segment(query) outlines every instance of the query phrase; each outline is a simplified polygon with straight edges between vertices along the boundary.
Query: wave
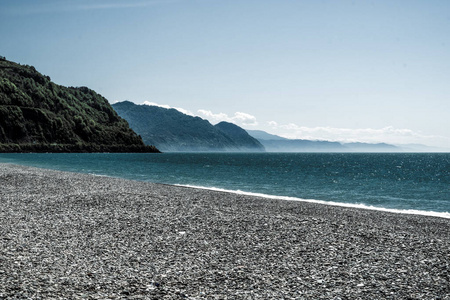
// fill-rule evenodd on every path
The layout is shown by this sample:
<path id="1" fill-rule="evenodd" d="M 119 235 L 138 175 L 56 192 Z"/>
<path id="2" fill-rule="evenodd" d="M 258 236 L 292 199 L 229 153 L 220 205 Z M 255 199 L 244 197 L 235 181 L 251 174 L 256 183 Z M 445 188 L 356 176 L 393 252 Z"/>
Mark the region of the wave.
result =
<path id="1" fill-rule="evenodd" d="M 339 202 L 332 201 L 328 201 L 312 199 L 306 199 L 294 197 L 286 196 L 281 196 L 258 193 L 241 191 L 242 190 L 229 190 L 221 188 L 178 184 L 173 185 L 191 188 L 207 190 L 223 192 L 242 195 L 253 196 L 263 198 L 273 199 L 277 199 L 289 201 L 296 201 L 313 203 L 327 205 L 370 210 L 402 214 L 420 215 L 427 216 L 438 217 L 443 218 L 450 219 L 450 212 L 442 212 L 426 211 L 410 209 L 394 209 L 374 206 L 362 204 L 355 204 Z"/>

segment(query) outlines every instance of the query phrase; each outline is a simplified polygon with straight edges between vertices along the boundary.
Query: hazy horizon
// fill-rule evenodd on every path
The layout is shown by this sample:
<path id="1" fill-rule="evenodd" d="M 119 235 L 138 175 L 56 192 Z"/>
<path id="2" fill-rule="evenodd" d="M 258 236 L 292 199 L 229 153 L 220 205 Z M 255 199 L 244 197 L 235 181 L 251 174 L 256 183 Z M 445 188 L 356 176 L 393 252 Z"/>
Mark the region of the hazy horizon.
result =
<path id="1" fill-rule="evenodd" d="M 354 142 L 401 144 L 421 144 L 450 149 L 450 48 L 450 1 L 280 1 L 160 0 L 22 1 L 2 0 L 0 15 L 0 55 L 18 63 L 32 65 L 56 83 L 67 86 L 87 86 L 105 96 L 111 103 L 128 100 L 138 104 L 146 103 L 177 108 L 186 113 L 206 118 L 212 122 L 229 121 L 249 130 L 259 130 L 289 138 Z"/>

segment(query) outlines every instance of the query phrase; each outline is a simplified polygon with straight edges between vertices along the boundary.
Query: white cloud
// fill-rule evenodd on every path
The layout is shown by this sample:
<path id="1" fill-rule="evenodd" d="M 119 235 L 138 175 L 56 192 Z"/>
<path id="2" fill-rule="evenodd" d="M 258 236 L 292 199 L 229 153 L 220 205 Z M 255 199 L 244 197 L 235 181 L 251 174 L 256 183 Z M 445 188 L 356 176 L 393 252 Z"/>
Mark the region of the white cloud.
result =
<path id="1" fill-rule="evenodd" d="M 242 112 L 237 112 L 231 117 L 224 113 L 213 113 L 212 111 L 208 110 L 201 109 L 197 111 L 197 114 L 185 109 L 177 107 L 173 107 L 169 105 L 165 104 L 160 104 L 153 102 L 147 101 L 142 102 L 144 105 L 155 106 L 164 108 L 169 109 L 175 109 L 187 115 L 194 116 L 199 116 L 208 120 L 212 123 L 218 123 L 222 121 L 231 122 L 229 123 L 234 123 L 241 126 L 254 126 L 258 125 L 258 123 L 255 116 Z"/>
<path id="2" fill-rule="evenodd" d="M 255 126 L 259 124 L 257 122 L 255 116 L 246 113 L 240 112 L 236 112 L 234 117 L 231 119 L 236 120 L 237 120 L 241 122 L 245 125 Z"/>
<path id="3" fill-rule="evenodd" d="M 444 139 L 444 137 L 428 135 L 408 129 L 389 126 L 381 128 L 346 128 L 324 127 L 310 127 L 302 126 L 292 123 L 279 125 L 274 122 L 269 123 L 275 131 L 280 135 L 287 138 L 294 139 L 323 140 L 345 142 L 387 143 L 396 144 L 420 143 L 425 144 L 429 143 L 433 144 L 438 140 Z"/>
<path id="4" fill-rule="evenodd" d="M 211 122 L 213 123 L 217 123 L 223 121 L 234 123 L 238 125 L 250 126 L 254 126 L 258 125 L 258 123 L 255 116 L 246 113 L 240 112 L 235 112 L 234 116 L 231 116 L 231 117 L 224 113 L 213 113 L 212 111 L 200 109 L 198 112 L 199 114 L 207 119 Z"/>
<path id="5" fill-rule="evenodd" d="M 172 107 L 168 105 L 155 103 L 156 102 L 144 101 L 143 103 L 144 105 L 155 106 L 164 108 L 169 109 L 175 109 L 181 112 L 182 113 L 187 114 L 185 115 L 195 116 L 191 111 L 181 108 L 176 107 Z"/>
<path id="6" fill-rule="evenodd" d="M 197 111 L 200 115 L 202 115 L 212 122 L 217 122 L 226 121 L 230 122 L 231 120 L 227 115 L 223 113 L 215 114 L 210 111 L 201 109 Z"/>

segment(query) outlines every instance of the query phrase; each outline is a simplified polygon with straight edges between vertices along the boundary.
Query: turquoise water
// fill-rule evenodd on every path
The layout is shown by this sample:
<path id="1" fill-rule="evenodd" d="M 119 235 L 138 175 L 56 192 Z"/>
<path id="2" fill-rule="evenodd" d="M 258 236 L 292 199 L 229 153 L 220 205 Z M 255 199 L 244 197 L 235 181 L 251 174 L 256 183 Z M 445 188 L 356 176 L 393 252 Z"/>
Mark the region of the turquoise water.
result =
<path id="1" fill-rule="evenodd" d="M 153 154 L 117 154 L 101 153 L 99 154 L 0 154 L 0 162 L 6 162 L 60 170 L 80 172 L 160 183 L 185 185 L 288 197 L 319 200 L 392 209 L 450 213 L 450 153 L 288 153 L 175 153 Z"/>

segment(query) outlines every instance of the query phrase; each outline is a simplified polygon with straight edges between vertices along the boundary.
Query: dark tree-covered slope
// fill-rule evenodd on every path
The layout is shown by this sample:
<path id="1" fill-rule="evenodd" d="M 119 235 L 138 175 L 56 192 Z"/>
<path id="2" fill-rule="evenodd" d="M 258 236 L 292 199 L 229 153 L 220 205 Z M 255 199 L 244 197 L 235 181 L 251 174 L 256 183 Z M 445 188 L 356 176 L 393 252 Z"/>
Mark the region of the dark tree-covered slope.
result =
<path id="1" fill-rule="evenodd" d="M 206 120 L 181 113 L 178 110 L 146 105 L 137 105 L 128 101 L 124 101 L 112 105 L 119 115 L 128 121 L 132 129 L 142 136 L 145 143 L 154 145 L 162 151 L 261 151 L 260 147 L 249 147 L 241 143 L 214 126 Z"/>
<path id="2" fill-rule="evenodd" d="M 155 147 L 145 146 L 141 138 L 131 129 L 126 121 L 118 116 L 106 99 L 92 90 L 85 87 L 64 87 L 51 82 L 50 78 L 39 73 L 34 67 L 19 64 L 0 58 L 0 152 L 158 152 Z"/>

